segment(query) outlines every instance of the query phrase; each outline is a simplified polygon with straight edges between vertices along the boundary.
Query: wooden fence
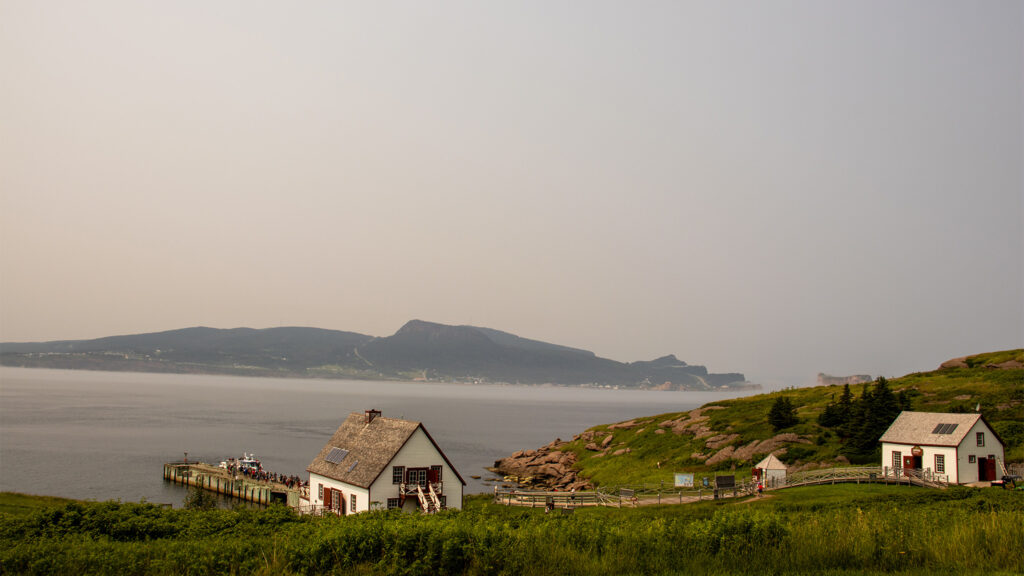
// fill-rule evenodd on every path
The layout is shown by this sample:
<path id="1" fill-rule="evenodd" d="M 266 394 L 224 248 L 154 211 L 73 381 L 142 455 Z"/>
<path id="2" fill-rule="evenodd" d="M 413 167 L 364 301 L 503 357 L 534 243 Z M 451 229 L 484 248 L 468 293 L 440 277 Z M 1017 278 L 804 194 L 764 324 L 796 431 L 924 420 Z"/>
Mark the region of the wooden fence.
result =
<path id="1" fill-rule="evenodd" d="M 560 492 L 495 488 L 494 502 L 510 506 L 572 508 L 586 506 L 610 506 L 614 507 L 693 502 L 713 499 L 743 497 L 757 493 L 757 483 L 751 479 L 727 488 L 702 487 L 694 488 L 667 487 L 663 484 L 645 484 L 604 487 L 594 491 Z M 881 483 L 898 485 L 902 484 L 936 488 L 948 487 L 948 476 L 932 473 L 930 469 L 912 470 L 878 466 L 880 467 L 838 467 L 805 471 L 789 474 L 786 478 L 767 482 L 764 487 L 767 491 L 801 486 L 846 483 Z"/>
<path id="2" fill-rule="evenodd" d="M 680 503 L 746 496 L 755 492 L 755 486 L 749 482 L 732 487 L 720 489 L 710 488 L 681 488 L 665 487 L 659 484 L 633 485 L 606 487 L 592 491 L 562 492 L 495 488 L 494 502 L 502 505 L 543 508 L 548 507 L 564 509 L 593 506 L 626 507 L 642 505 Z"/>
<path id="3" fill-rule="evenodd" d="M 948 476 L 933 473 L 930 469 L 918 470 L 905 469 L 879 466 L 880 467 L 840 467 L 811 470 L 789 474 L 782 485 L 770 485 L 765 487 L 770 489 L 785 488 L 800 486 L 843 483 L 870 483 L 903 484 L 937 488 L 944 488 L 948 486 Z"/>

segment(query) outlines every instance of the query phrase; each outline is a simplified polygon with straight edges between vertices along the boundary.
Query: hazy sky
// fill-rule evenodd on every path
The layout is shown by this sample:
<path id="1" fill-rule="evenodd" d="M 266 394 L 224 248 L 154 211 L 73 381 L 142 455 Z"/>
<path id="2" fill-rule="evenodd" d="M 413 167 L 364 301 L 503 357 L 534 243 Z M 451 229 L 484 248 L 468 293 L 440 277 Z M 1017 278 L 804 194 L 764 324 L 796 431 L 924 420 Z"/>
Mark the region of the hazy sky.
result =
<path id="1" fill-rule="evenodd" d="M 313 326 L 386 336 L 411 319 L 491 327 L 629 362 L 668 354 L 770 384 L 806 384 L 818 372 L 898 375 L 931 368 L 953 356 L 1024 345 L 1024 2 L 1003 2 L 723 2 L 479 1 L 457 2 L 74 1 L 0 0 L 0 342 L 76 339 L 204 325 L 215 327 Z"/>

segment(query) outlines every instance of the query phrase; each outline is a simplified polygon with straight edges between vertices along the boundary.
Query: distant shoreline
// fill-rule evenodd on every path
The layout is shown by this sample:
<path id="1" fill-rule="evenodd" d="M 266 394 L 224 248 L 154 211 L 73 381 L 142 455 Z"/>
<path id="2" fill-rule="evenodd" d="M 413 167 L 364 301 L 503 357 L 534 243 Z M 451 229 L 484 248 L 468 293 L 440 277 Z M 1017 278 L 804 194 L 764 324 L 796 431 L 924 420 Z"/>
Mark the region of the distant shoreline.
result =
<path id="1" fill-rule="evenodd" d="M 64 357 L 73 355 L 47 353 L 31 353 L 27 354 L 0 354 L 0 366 L 7 368 L 122 373 L 226 376 L 237 376 L 253 378 L 274 378 L 293 379 L 374 381 L 419 384 L 498 385 L 502 386 L 580 388 L 591 389 L 661 391 L 703 391 L 716 390 L 739 391 L 759 391 L 764 389 L 761 384 L 750 382 L 714 388 L 688 388 L 684 387 L 666 388 L 662 385 L 654 386 L 635 386 L 592 383 L 568 384 L 550 382 L 542 383 L 493 381 L 482 378 L 449 379 L 439 378 L 396 378 L 392 376 L 381 376 L 288 371 L 274 371 L 257 367 L 236 367 L 203 365 L 203 368 L 178 363 L 148 362 L 143 365 L 137 363 L 119 366 L 113 363 L 81 362 L 44 362 L 24 362 L 28 359 L 46 357 L 51 361 L 55 355 Z M 73 356 L 92 356 L 87 353 Z"/>

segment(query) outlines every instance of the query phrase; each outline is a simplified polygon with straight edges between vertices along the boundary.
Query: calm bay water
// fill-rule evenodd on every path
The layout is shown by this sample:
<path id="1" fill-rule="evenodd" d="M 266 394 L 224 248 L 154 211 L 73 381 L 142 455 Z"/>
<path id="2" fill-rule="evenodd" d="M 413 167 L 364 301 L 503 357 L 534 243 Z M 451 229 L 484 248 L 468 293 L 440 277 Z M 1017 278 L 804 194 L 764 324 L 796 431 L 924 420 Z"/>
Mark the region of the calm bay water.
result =
<path id="1" fill-rule="evenodd" d="M 183 458 L 215 462 L 252 451 L 270 471 L 309 478 L 304 470 L 348 413 L 377 407 L 386 416 L 421 421 L 468 483 L 467 492 L 488 491 L 489 486 L 471 475 L 490 476 L 485 467 L 517 450 L 536 448 L 558 438 L 567 439 L 591 426 L 655 414 L 692 409 L 711 400 L 741 396 L 750 392 L 664 392 L 570 388 L 261 378 L 0 368 L 0 490 L 84 499 L 165 502 L 180 506 L 186 490 L 162 481 L 162 463 Z"/>

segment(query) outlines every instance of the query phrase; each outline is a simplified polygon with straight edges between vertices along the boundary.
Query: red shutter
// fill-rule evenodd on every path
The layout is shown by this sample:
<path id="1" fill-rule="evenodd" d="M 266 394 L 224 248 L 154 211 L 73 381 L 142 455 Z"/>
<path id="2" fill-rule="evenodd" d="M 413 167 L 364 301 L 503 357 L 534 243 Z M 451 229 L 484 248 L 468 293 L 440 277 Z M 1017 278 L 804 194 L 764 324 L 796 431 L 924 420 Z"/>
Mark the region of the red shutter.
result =
<path id="1" fill-rule="evenodd" d="M 324 490 L 323 497 L 323 506 L 328 509 L 332 508 L 331 507 L 332 497 L 332 489 L 328 488 Z"/>

